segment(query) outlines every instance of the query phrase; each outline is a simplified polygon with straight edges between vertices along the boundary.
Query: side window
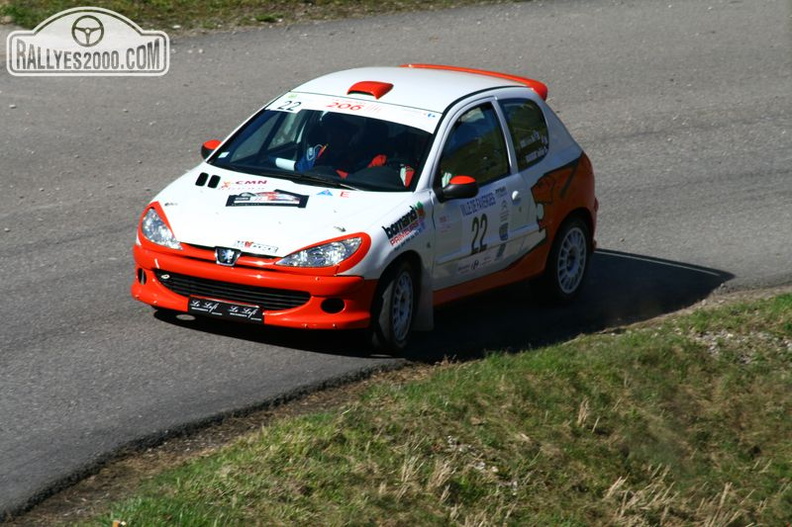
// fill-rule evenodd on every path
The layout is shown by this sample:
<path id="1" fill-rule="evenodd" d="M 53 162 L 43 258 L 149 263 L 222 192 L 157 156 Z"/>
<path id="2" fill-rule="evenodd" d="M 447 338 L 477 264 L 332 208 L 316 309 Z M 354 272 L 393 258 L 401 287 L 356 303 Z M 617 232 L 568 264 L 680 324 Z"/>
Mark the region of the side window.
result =
<path id="1" fill-rule="evenodd" d="M 533 101 L 525 99 L 521 100 L 508 100 L 501 103 L 505 114 L 516 152 L 519 170 L 523 170 L 540 161 L 548 152 L 549 139 L 547 125 L 541 110 Z"/>
<path id="2" fill-rule="evenodd" d="M 508 156 L 502 131 L 495 111 L 491 104 L 487 103 L 467 111 L 455 122 L 442 152 L 439 168 L 442 187 L 455 175 L 466 175 L 475 178 L 480 185 L 507 175 L 509 171 Z"/>

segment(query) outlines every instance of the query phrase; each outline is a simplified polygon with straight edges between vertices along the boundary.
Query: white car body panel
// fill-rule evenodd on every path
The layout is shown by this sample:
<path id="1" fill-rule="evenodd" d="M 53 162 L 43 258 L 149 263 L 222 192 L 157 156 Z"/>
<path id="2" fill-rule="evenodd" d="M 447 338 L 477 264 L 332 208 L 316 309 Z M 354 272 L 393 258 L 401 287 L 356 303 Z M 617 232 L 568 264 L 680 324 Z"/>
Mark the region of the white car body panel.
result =
<path id="1" fill-rule="evenodd" d="M 401 213 L 400 205 L 411 201 L 412 193 L 375 193 L 298 184 L 292 181 L 270 177 L 237 173 L 202 164 L 180 178 L 160 192 L 154 200 L 162 205 L 172 229 L 180 242 L 207 247 L 243 248 L 245 253 L 282 257 L 314 244 L 359 232 L 367 232 L 375 237 L 392 215 Z M 229 205 L 230 200 L 246 194 L 265 196 L 260 203 Z M 195 185 L 200 173 L 220 176 L 216 188 Z M 305 202 L 303 206 L 289 200 L 292 195 L 303 198 Z M 283 195 L 284 202 L 278 203 L 278 195 Z M 273 201 L 264 201 L 270 195 Z"/>

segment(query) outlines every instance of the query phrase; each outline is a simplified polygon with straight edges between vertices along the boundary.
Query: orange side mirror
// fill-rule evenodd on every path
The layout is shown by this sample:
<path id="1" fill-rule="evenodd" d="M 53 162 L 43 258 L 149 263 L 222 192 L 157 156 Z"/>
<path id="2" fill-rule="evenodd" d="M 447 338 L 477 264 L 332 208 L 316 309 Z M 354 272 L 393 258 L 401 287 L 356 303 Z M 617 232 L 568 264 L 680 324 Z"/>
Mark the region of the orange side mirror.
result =
<path id="1" fill-rule="evenodd" d="M 207 159 L 211 154 L 215 150 L 221 145 L 221 141 L 216 139 L 212 139 L 207 141 L 202 144 L 201 149 L 201 155 L 203 159 Z"/>

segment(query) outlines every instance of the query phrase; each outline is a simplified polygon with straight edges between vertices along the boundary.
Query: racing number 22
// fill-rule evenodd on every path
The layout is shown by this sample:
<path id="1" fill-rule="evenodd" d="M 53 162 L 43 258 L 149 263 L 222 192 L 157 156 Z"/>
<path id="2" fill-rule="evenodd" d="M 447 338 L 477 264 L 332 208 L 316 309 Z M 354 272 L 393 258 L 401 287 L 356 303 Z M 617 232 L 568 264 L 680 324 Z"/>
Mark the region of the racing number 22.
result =
<path id="1" fill-rule="evenodd" d="M 471 243 L 471 254 L 475 254 L 486 250 L 487 246 L 484 242 L 488 224 L 487 214 L 481 214 L 483 215 L 474 217 L 471 230 L 473 234 L 473 237 Z"/>
<path id="2" fill-rule="evenodd" d="M 300 101 L 287 101 L 277 108 L 277 109 L 281 111 L 292 112 L 296 112 L 298 107 L 302 104 Z"/>

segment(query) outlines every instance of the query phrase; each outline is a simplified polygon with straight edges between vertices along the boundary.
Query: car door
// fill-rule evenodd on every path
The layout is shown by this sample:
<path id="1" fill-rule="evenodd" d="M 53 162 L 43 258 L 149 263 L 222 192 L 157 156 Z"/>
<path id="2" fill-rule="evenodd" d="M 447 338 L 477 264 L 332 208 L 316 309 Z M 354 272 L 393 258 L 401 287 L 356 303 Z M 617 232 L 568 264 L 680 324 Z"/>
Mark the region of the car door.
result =
<path id="1" fill-rule="evenodd" d="M 504 98 L 497 103 L 506 122 L 507 136 L 512 150 L 513 162 L 521 178 L 524 198 L 522 206 L 524 212 L 519 223 L 515 225 L 510 235 L 523 241 L 520 248 L 520 256 L 527 254 L 548 238 L 545 227 L 545 208 L 552 204 L 552 196 L 554 180 L 544 177 L 549 169 L 546 157 L 549 151 L 550 136 L 546 119 L 540 106 L 528 97 Z"/>
<path id="2" fill-rule="evenodd" d="M 436 233 L 433 278 L 435 291 L 483 277 L 506 267 L 519 256 L 529 217 L 535 217 L 535 207 L 529 191 L 520 175 L 514 168 L 504 132 L 504 121 L 501 109 L 490 99 L 463 107 L 456 114 L 447 130 L 435 172 L 435 189 L 441 189 L 456 175 L 465 175 L 475 178 L 480 188 L 475 197 L 465 199 L 437 200 L 432 210 Z"/>

